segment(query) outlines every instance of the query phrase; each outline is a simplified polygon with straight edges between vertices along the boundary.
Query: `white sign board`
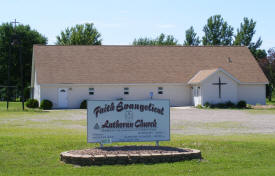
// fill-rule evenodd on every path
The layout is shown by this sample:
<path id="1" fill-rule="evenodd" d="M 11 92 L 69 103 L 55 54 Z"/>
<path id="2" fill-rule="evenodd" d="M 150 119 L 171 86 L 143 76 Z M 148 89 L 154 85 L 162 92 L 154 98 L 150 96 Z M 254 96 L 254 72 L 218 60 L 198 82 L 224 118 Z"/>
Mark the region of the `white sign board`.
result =
<path id="1" fill-rule="evenodd" d="M 87 138 L 88 142 L 103 143 L 106 141 L 118 142 L 151 141 L 166 141 L 170 140 L 170 105 L 169 100 L 137 100 L 133 101 L 87 101 Z"/>

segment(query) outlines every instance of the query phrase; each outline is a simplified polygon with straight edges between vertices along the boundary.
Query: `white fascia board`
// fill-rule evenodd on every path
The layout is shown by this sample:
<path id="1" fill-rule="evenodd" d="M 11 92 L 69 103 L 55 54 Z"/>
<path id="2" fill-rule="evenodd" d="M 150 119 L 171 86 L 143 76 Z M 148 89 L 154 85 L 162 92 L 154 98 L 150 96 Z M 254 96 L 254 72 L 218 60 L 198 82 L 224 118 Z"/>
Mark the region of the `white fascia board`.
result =
<path id="1" fill-rule="evenodd" d="M 208 79 L 208 78 L 214 74 L 215 74 L 219 71 L 223 72 L 224 74 L 228 76 L 233 80 L 239 84 L 246 85 L 257 85 L 268 84 L 268 82 L 242 82 L 240 81 L 229 73 L 223 69 L 222 68 L 218 68 L 217 71 L 216 71 L 211 74 L 205 79 L 200 83 L 202 83 Z"/>
<path id="2" fill-rule="evenodd" d="M 218 68 L 218 69 L 207 77 L 202 81 L 201 80 L 201 85 L 203 83 L 209 78 L 213 75 L 220 71 L 222 72 L 229 77 L 234 81 L 240 84 L 241 82 L 229 73 L 223 69 L 222 68 Z"/>
<path id="3" fill-rule="evenodd" d="M 270 83 L 268 82 L 242 82 L 239 84 L 244 85 L 263 85 L 264 84 L 265 85 Z"/>
<path id="4" fill-rule="evenodd" d="M 67 84 L 61 83 L 63 84 L 40 84 L 40 86 L 45 86 L 49 87 L 54 86 L 52 87 L 59 86 L 88 86 L 92 85 L 99 86 L 99 85 L 106 86 L 113 86 L 111 85 L 119 86 L 123 86 L 127 85 L 129 86 L 144 85 L 165 85 L 163 86 L 172 85 L 180 85 L 184 86 L 188 84 L 184 83 L 132 83 L 126 84 L 128 83 L 118 84 L 91 84 Z"/>

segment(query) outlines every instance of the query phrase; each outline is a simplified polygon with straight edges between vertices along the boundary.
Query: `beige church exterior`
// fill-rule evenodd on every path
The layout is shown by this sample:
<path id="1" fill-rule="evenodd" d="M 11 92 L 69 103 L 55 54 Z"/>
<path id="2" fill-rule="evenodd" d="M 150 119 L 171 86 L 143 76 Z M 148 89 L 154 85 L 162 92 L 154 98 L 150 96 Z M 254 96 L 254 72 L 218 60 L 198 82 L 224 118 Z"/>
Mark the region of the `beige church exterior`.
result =
<path id="1" fill-rule="evenodd" d="M 236 103 L 241 100 L 245 100 L 248 104 L 265 104 L 266 85 L 268 81 L 255 59 L 247 47 L 227 47 L 223 46 L 211 47 L 205 47 L 201 46 L 195 47 L 173 46 L 56 46 L 34 45 L 33 52 L 32 83 L 32 97 L 40 101 L 47 99 L 53 102 L 53 108 L 79 108 L 80 104 L 83 100 L 115 100 L 119 99 L 130 100 L 159 99 L 170 99 L 170 106 L 182 106 L 203 105 L 207 102 L 212 103 L 216 103 L 230 101 Z"/>

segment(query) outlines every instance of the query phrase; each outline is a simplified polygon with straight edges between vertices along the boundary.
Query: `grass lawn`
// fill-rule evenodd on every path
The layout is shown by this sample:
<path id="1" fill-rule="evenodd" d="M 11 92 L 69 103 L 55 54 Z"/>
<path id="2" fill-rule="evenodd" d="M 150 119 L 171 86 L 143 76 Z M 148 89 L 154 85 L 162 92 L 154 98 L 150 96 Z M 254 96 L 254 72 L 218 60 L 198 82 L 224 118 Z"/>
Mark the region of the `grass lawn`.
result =
<path id="1" fill-rule="evenodd" d="M 172 163 L 123 165 L 105 166 L 79 167 L 60 162 L 59 157 L 60 152 L 75 149 L 82 149 L 99 145 L 95 144 L 87 144 L 86 139 L 86 123 L 81 116 L 86 116 L 85 112 L 77 110 L 54 111 L 46 112 L 37 110 L 33 111 L 21 112 L 14 103 L 14 111 L 9 111 L 3 110 L 3 104 L 0 104 L 0 136 L 0 175 L 62 175 L 117 175 L 121 176 L 126 175 L 154 175 L 158 176 L 177 175 L 205 175 L 209 176 L 213 175 L 226 175 L 230 176 L 235 175 L 247 176 L 256 175 L 275 176 L 275 135 L 242 135 L 210 136 L 198 135 L 194 136 L 176 135 L 172 135 L 171 142 L 161 142 L 160 145 L 166 145 L 180 147 L 196 148 L 202 151 L 203 161 L 196 160 Z M 154 143 L 117 143 L 113 145 L 134 145 L 155 144 Z"/>
<path id="2" fill-rule="evenodd" d="M 9 107 L 8 111 L 14 112 L 17 111 L 22 111 L 22 103 L 20 102 L 9 102 Z M 3 101 L 0 101 L 0 111 L 7 111 L 7 103 Z M 30 109 L 26 107 L 26 103 L 23 105 L 25 105 L 24 108 L 25 106 L 25 111 L 42 111 L 39 109 Z"/>

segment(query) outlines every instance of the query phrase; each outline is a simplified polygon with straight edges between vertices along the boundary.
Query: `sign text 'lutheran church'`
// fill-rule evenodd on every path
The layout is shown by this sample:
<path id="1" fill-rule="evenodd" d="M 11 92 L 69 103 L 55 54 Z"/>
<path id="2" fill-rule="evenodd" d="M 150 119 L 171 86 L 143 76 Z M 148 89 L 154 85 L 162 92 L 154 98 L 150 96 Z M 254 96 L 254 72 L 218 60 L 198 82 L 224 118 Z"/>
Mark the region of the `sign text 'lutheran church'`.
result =
<path id="1" fill-rule="evenodd" d="M 95 142 L 102 143 L 103 141 L 122 142 L 145 141 L 165 141 L 170 140 L 170 105 L 168 100 L 140 100 L 136 101 L 88 101 L 87 107 L 88 111 L 87 116 L 87 136 L 88 142 Z"/>

